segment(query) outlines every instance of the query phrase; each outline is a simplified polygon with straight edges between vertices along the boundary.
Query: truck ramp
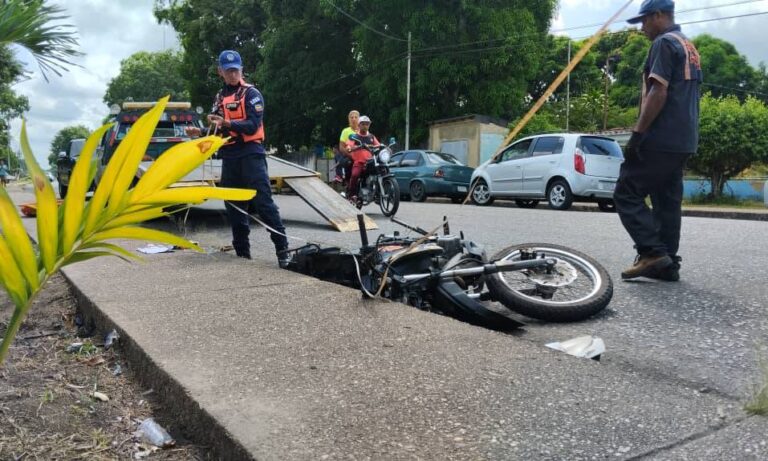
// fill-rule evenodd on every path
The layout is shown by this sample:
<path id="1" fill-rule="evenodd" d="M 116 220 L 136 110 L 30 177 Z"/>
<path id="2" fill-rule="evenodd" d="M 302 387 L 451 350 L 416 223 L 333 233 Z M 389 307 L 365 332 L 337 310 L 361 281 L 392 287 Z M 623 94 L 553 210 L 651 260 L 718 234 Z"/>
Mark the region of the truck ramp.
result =
<path id="1" fill-rule="evenodd" d="M 305 202 L 325 219 L 337 230 L 343 232 L 358 231 L 357 214 L 362 213 L 319 178 L 319 173 L 268 154 L 267 158 L 270 180 L 280 189 L 283 185 L 287 185 L 297 193 Z M 210 159 L 198 167 L 173 186 L 178 187 L 208 185 L 219 185 L 221 178 L 221 159 Z M 366 229 L 370 230 L 379 228 L 370 217 L 364 216 Z M 141 176 L 151 166 L 152 162 L 141 162 L 137 176 Z"/>

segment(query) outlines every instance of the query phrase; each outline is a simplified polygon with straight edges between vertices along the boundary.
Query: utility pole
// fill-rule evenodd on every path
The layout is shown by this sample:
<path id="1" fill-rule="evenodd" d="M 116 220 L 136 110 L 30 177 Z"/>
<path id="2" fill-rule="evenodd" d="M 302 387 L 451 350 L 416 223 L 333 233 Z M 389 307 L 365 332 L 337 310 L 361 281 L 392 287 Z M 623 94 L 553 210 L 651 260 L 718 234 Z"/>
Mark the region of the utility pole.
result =
<path id="1" fill-rule="evenodd" d="M 411 31 L 408 34 L 408 45 L 407 68 L 406 108 L 405 121 L 406 125 L 405 130 L 405 149 L 409 151 L 410 129 L 410 99 L 411 77 Z"/>
<path id="2" fill-rule="evenodd" d="M 569 126 L 570 104 L 570 80 L 571 74 L 569 71 L 567 78 L 567 82 L 566 105 L 566 132 L 569 132 Z M 571 59 L 571 40 L 569 36 L 568 45 L 568 57 L 567 62 L 570 63 Z"/>

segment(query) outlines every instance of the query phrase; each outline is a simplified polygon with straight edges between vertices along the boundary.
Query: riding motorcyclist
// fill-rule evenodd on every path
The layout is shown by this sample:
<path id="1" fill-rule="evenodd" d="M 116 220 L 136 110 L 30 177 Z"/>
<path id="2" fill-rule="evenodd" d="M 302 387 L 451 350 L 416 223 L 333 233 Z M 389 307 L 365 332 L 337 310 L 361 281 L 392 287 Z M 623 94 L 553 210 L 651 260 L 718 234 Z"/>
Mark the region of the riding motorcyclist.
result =
<path id="1" fill-rule="evenodd" d="M 347 186 L 347 196 L 354 202 L 356 198 L 360 176 L 364 170 L 366 162 L 372 158 L 372 154 L 368 148 L 380 145 L 379 141 L 373 134 L 369 132 L 371 121 L 368 116 L 364 115 L 359 118 L 359 127 L 358 132 L 351 136 L 347 146 L 349 154 L 353 162 L 351 173 Z"/>

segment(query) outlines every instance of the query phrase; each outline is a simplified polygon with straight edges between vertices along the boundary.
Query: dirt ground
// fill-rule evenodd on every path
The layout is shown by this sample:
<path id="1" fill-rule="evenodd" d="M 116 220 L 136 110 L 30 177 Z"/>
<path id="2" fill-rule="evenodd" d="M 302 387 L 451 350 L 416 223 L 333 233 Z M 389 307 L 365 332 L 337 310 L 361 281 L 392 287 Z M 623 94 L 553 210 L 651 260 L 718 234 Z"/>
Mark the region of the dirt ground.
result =
<path id="1" fill-rule="evenodd" d="M 11 348 L 9 358 L 0 369 L 0 460 L 93 460 L 136 459 L 159 460 L 204 460 L 209 458 L 208 450 L 184 440 L 181 434 L 174 432 L 173 422 L 162 417 L 162 403 L 155 400 L 151 389 L 141 388 L 134 380 L 129 366 L 120 355 L 119 339 L 116 346 L 105 350 L 103 337 L 78 338 L 78 333 L 75 301 L 65 280 L 59 275 L 52 279 L 38 298 Z M 136 433 L 141 422 L 151 416 L 176 439 L 175 447 L 160 449 L 142 440 Z M 13 307 L 4 292 L 0 292 L 0 334 L 6 330 Z M 104 394 L 110 400 L 102 401 L 94 392 Z M 76 342 L 84 343 L 81 347 L 69 347 Z"/>

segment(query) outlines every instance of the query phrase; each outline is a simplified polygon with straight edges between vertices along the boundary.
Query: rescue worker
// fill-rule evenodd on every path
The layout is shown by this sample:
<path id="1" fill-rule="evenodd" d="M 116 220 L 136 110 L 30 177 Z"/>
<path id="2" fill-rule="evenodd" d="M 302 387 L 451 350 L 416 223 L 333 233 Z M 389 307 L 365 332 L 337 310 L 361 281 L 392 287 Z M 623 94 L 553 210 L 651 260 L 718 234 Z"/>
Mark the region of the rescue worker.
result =
<path id="1" fill-rule="evenodd" d="M 365 146 L 376 146 L 380 145 L 379 141 L 373 134 L 369 132 L 371 121 L 369 117 L 364 115 L 359 117 L 358 131 L 352 135 L 347 143 L 347 151 L 353 163 L 347 187 L 347 196 L 351 201 L 356 202 L 357 200 L 358 183 L 367 161 L 372 158 L 372 153 Z"/>
<path id="2" fill-rule="evenodd" d="M 265 138 L 263 125 L 264 101 L 260 92 L 252 85 L 245 83 L 242 72 L 242 61 L 238 51 L 226 50 L 219 55 L 218 64 L 218 73 L 225 83 L 216 96 L 211 113 L 207 117 L 210 124 L 216 127 L 218 133 L 232 138 L 218 151 L 222 161 L 221 186 L 256 190 L 256 196 L 249 201 L 226 203 L 227 210 L 233 237 L 232 243 L 237 256 L 250 259 L 249 224 L 250 217 L 234 207 L 234 205 L 248 213 L 257 213 L 261 220 L 275 231 L 268 230 L 275 248 L 279 265 L 284 269 L 288 264 L 288 257 L 285 251 L 289 246 L 278 208 L 272 198 L 266 155 L 263 143 Z M 191 136 L 201 136 L 201 130 L 196 127 L 187 127 L 187 134 Z"/>
<path id="3" fill-rule="evenodd" d="M 702 75 L 699 52 L 674 21 L 674 2 L 670 0 L 645 0 L 641 5 L 638 15 L 627 22 L 634 24 L 642 22 L 642 31 L 652 42 L 643 72 L 640 115 L 627 146 L 614 195 L 615 204 L 622 223 L 634 242 L 637 253 L 635 263 L 621 274 L 623 279 L 647 277 L 671 281 L 679 281 L 680 258 L 678 254 L 680 236 L 683 187 L 683 171 L 687 159 L 696 152 L 698 145 L 699 104 Z M 645 202 L 647 195 L 651 200 L 653 211 L 649 209 Z"/>

